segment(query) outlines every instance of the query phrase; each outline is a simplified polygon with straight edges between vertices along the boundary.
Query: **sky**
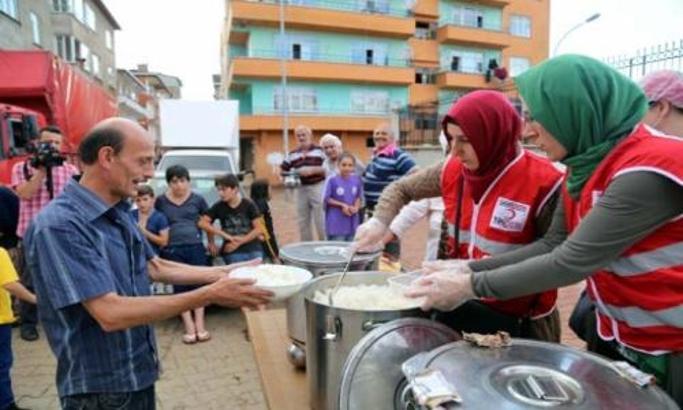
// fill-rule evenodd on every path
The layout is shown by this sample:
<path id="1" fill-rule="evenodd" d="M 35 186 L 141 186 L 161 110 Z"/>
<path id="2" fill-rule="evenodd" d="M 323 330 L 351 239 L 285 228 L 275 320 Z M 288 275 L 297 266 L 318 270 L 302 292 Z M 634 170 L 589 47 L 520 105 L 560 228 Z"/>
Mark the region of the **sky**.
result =
<path id="1" fill-rule="evenodd" d="M 117 68 L 134 68 L 140 63 L 147 63 L 150 69 L 179 77 L 183 81 L 182 98 L 193 100 L 209 100 L 213 98 L 213 87 L 211 75 L 220 73 L 220 38 L 225 9 L 225 0 L 203 0 L 192 2 L 173 0 L 103 0 L 123 29 L 115 34 Z M 577 29 L 563 40 L 557 53 L 580 53 L 600 58 L 624 54 L 632 54 L 643 48 L 683 40 L 683 0 L 551 0 L 551 17 L 550 52 L 552 53 L 560 38 L 571 28 L 595 13 L 601 13 L 600 18 Z M 535 0 L 515 0 L 520 1 L 539 1 Z"/>

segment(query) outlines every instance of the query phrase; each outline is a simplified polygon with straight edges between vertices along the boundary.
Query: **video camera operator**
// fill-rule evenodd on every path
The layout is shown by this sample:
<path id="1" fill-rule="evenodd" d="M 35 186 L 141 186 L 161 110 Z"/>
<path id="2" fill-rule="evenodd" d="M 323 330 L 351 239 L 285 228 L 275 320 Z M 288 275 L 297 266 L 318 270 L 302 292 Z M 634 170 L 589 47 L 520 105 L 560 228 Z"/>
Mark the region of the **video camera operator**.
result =
<path id="1" fill-rule="evenodd" d="M 55 126 L 47 126 L 39 131 L 37 143 L 28 159 L 15 164 L 12 170 L 11 185 L 20 199 L 19 214 L 17 229 L 17 236 L 21 239 L 29 225 L 38 213 L 55 197 L 60 194 L 68 182 L 78 171 L 74 165 L 66 162 L 64 157 L 60 152 L 63 136 L 61 130 Z M 35 306 L 21 301 L 20 306 L 21 328 L 20 337 L 27 341 L 35 341 L 39 336 L 36 328 L 37 322 L 37 314 Z M 19 250 L 21 263 L 18 267 L 22 283 L 33 292 L 32 282 L 29 271 L 25 267 L 25 261 L 21 253 L 22 248 L 20 243 Z"/>

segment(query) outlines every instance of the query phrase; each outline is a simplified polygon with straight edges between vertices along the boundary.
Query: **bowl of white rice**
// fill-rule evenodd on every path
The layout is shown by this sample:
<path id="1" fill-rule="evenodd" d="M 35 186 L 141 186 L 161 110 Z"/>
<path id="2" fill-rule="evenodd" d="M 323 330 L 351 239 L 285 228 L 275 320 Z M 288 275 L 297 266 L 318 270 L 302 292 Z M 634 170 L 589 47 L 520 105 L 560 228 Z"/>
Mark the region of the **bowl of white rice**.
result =
<path id="1" fill-rule="evenodd" d="M 237 268 L 230 273 L 230 277 L 234 278 L 251 279 L 256 280 L 255 286 L 274 292 L 274 296 L 271 300 L 275 302 L 284 300 L 293 295 L 301 289 L 305 283 L 312 279 L 313 275 L 308 271 L 304 269 L 292 266 L 268 264 L 263 264 L 255 266 L 248 266 Z"/>

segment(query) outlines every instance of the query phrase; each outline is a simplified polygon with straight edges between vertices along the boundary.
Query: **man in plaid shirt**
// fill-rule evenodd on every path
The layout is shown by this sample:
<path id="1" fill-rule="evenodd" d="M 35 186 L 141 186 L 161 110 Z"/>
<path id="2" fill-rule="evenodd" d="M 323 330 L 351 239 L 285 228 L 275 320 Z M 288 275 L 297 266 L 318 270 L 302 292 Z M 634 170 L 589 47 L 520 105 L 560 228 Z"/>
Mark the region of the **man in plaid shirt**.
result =
<path id="1" fill-rule="evenodd" d="M 20 199 L 19 218 L 17 229 L 17 237 L 22 238 L 29 225 L 35 217 L 51 200 L 47 185 L 47 171 L 45 167 L 33 168 L 28 161 L 23 161 L 14 165 L 12 170 L 11 185 L 16 192 Z M 23 340 L 32 341 L 38 339 L 36 306 L 25 302 L 20 302 L 21 330 L 20 334 Z M 51 168 L 54 196 L 60 195 L 69 180 L 79 172 L 73 164 L 65 163 Z M 54 148 L 60 150 L 63 137 L 60 129 L 55 126 L 49 126 L 39 130 L 39 143 L 51 143 Z M 22 283 L 33 292 L 32 280 L 28 269 L 24 269 L 25 261 L 19 266 Z"/>

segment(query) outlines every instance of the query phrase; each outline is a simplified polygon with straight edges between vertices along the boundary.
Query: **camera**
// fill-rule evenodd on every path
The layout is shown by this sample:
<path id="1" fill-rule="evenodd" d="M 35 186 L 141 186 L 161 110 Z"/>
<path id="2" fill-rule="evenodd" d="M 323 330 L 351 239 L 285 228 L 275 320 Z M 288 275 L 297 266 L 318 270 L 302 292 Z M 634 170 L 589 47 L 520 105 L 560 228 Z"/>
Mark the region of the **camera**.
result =
<path id="1" fill-rule="evenodd" d="M 33 155 L 30 159 L 29 163 L 34 168 L 43 167 L 50 168 L 62 165 L 66 159 L 50 142 L 43 142 L 33 149 Z"/>

